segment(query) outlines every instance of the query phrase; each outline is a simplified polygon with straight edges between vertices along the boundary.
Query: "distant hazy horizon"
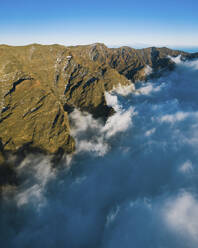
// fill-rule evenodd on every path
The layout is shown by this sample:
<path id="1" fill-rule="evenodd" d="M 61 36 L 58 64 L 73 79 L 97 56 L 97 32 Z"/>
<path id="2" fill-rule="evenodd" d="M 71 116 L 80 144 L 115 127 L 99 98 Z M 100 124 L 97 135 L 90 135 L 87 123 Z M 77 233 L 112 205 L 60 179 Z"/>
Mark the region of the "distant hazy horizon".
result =
<path id="1" fill-rule="evenodd" d="M 78 44 L 79 43 L 73 44 L 67 44 L 55 42 L 53 43 L 40 43 L 36 42 L 26 43 L 16 44 L 8 42 L 9 43 L 0 43 L 0 45 L 17 46 L 26 46 L 35 44 L 42 45 L 53 45 L 58 44 L 56 45 L 70 46 L 87 45 L 91 45 L 97 43 L 102 43 L 108 47 L 111 48 L 117 48 L 125 46 L 137 49 L 141 49 L 151 47 L 166 47 L 171 49 L 185 51 L 185 52 L 194 53 L 198 52 L 198 46 L 193 47 L 183 46 L 185 47 L 175 46 L 157 46 L 150 44 L 137 44 L 139 43 L 133 44 L 126 44 L 122 43 L 117 45 L 111 44 L 106 44 L 103 42 L 88 43 Z"/>

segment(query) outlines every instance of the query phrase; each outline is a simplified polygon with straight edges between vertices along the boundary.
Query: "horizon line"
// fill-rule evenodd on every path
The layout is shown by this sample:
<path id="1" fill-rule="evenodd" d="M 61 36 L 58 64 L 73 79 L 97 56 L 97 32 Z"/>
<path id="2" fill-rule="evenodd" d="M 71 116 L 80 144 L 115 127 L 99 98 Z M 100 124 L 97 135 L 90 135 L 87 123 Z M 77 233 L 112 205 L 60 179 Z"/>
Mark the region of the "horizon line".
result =
<path id="1" fill-rule="evenodd" d="M 179 49 L 190 49 L 192 50 L 196 48 L 198 53 L 198 45 L 196 46 L 191 46 L 185 45 L 187 46 L 180 46 L 182 45 L 177 46 L 161 45 L 157 46 L 149 44 L 139 44 L 141 43 L 133 44 L 128 44 L 112 45 L 114 44 L 108 45 L 103 42 L 97 42 L 86 44 L 73 44 L 69 45 L 58 43 L 52 43 L 48 44 L 46 43 L 42 43 L 32 42 L 34 43 L 20 44 L 12 44 L 0 43 L 0 46 L 20 47 L 32 46 L 33 45 L 47 46 L 51 46 L 55 45 L 67 47 L 86 46 L 92 46 L 98 44 L 104 45 L 109 48 L 117 48 L 128 47 L 134 49 L 143 49 L 155 47 L 156 48 L 166 48 L 175 50 Z"/>

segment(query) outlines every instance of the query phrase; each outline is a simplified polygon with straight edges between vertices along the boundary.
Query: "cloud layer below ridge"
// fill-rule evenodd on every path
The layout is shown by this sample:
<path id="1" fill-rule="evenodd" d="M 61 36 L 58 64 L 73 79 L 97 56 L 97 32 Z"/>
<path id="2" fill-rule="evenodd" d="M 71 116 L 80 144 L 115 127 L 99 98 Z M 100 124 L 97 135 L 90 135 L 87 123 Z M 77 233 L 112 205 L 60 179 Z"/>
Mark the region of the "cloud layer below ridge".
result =
<path id="1" fill-rule="evenodd" d="M 107 103 L 115 108 L 117 113 L 108 119 L 105 125 L 95 120 L 88 114 L 75 110 L 70 117 L 75 125 L 71 131 L 77 142 L 77 151 L 73 158 L 60 162 L 60 169 L 52 168 L 50 158 L 42 155 L 38 156 L 29 155 L 16 170 L 23 183 L 15 192 L 5 192 L 0 204 L 0 244 L 4 247 L 39 247 L 100 248 L 129 248 L 134 247 L 147 248 L 198 248 L 198 158 L 197 154 L 198 146 L 198 61 L 184 62 L 177 58 L 175 71 L 164 74 L 161 78 L 137 83 L 130 94 L 106 93 Z"/>

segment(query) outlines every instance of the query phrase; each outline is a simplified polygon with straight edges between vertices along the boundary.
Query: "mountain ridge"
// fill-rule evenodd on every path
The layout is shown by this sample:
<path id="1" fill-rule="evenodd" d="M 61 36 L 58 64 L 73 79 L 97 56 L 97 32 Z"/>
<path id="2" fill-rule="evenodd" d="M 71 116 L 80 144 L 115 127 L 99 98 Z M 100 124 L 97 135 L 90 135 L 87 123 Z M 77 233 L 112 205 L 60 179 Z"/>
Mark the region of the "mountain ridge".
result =
<path id="1" fill-rule="evenodd" d="M 150 76 L 158 76 L 166 70 L 170 70 L 174 69 L 174 63 L 168 56 L 175 57 L 181 55 L 183 59 L 192 59 L 198 57 L 198 53 L 189 53 L 170 49 L 165 47 L 161 48 L 152 47 L 143 49 L 136 49 L 128 47 L 112 48 L 108 48 L 105 44 L 95 43 L 96 44 L 73 46 L 31 44 L 26 46 L 14 46 L 0 45 L 0 164 L 8 164 L 12 166 L 16 166 L 20 160 L 16 159 L 9 159 L 11 153 L 22 159 L 28 150 L 37 150 L 51 154 L 56 154 L 71 153 L 75 151 L 75 141 L 70 134 L 69 114 L 74 108 L 91 113 L 96 118 L 101 118 L 104 122 L 108 117 L 114 113 L 113 109 L 107 105 L 105 97 L 105 92 L 110 91 L 119 86 L 132 86 L 135 82 L 147 79 L 146 68 L 151 67 L 153 72 Z"/>

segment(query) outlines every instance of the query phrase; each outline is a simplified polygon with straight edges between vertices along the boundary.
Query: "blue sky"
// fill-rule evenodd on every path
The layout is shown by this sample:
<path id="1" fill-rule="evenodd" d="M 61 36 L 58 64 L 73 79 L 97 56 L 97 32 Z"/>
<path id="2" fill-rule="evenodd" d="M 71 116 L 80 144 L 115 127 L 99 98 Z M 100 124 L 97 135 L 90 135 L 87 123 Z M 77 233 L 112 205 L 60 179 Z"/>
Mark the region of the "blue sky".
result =
<path id="1" fill-rule="evenodd" d="M 130 45 L 138 47 L 154 45 L 157 46 L 182 47 L 198 47 L 198 0 L 165 0 L 167 1 L 153 0 L 149 1 L 143 0 L 132 1 L 124 0 L 107 0 L 93 1 L 87 0 L 83 1 L 75 0 L 71 1 L 65 0 L 36 0 L 32 1 L 24 0 L 1 0 L 0 7 L 0 43 L 16 45 L 20 45 L 32 43 L 38 43 L 47 44 L 58 43 L 66 45 L 87 44 L 97 42 L 102 42 L 110 46 Z"/>

